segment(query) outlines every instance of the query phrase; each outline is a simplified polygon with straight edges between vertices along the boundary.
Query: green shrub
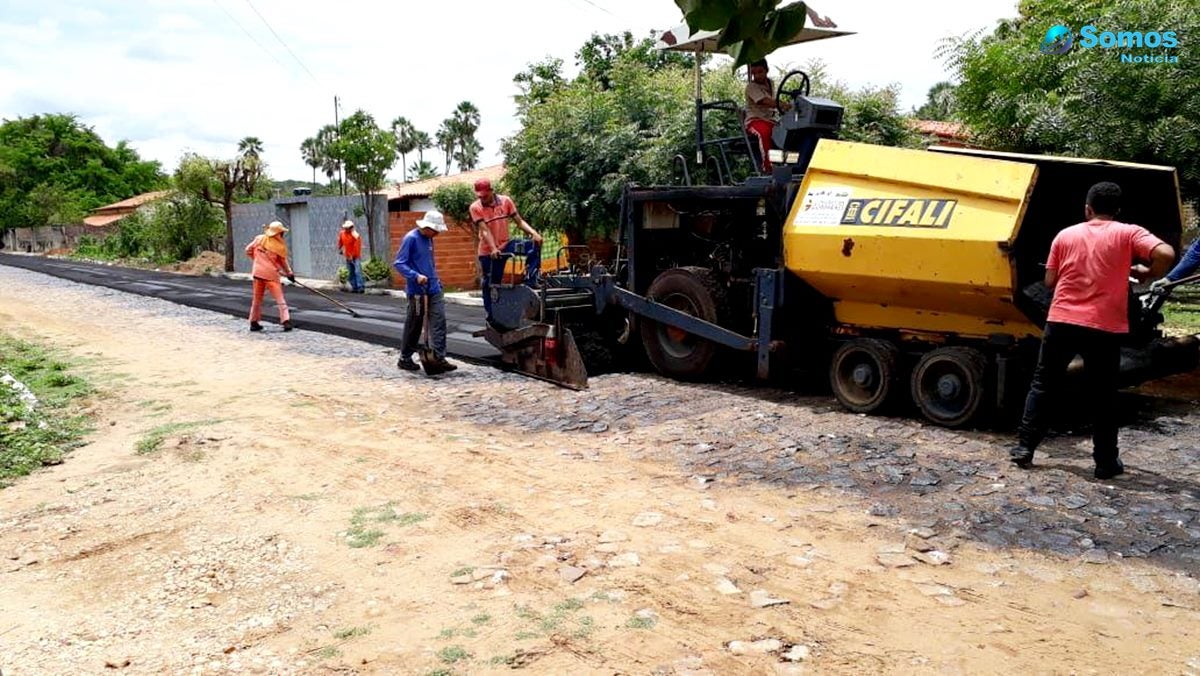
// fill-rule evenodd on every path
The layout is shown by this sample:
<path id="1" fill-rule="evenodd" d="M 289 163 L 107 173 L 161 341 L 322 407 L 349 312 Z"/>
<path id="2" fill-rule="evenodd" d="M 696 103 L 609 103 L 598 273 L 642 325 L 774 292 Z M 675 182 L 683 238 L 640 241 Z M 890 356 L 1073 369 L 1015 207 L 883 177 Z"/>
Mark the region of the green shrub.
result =
<path id="1" fill-rule="evenodd" d="M 472 186 L 465 183 L 451 183 L 439 187 L 432 193 L 431 198 L 435 205 L 443 214 L 452 218 L 460 224 L 465 225 L 470 223 L 469 208 L 476 198 Z"/>
<path id="2" fill-rule="evenodd" d="M 114 231 L 101 241 L 89 236 L 81 237 L 76 249 L 76 256 L 99 259 L 144 259 L 159 263 L 187 260 L 208 248 L 223 234 L 223 219 L 218 209 L 196 197 L 182 193 L 173 194 L 143 208 L 118 222 Z"/>
<path id="3" fill-rule="evenodd" d="M 390 278 L 390 267 L 386 262 L 377 257 L 373 257 L 363 264 L 363 274 L 367 281 L 382 281 Z"/>

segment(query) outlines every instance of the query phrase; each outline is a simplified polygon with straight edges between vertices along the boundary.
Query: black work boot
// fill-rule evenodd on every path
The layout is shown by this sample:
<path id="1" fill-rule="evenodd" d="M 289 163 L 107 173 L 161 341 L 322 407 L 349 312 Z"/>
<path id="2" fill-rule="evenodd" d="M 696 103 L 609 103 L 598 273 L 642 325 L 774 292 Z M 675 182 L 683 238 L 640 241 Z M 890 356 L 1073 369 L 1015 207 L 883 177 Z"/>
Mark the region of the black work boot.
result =
<path id="1" fill-rule="evenodd" d="M 406 357 L 401 355 L 397 362 L 397 367 L 402 370 L 411 371 L 419 371 L 421 367 L 413 360 L 411 356 Z"/>
<path id="2" fill-rule="evenodd" d="M 293 323 L 289 320 L 282 322 L 283 331 L 287 332 L 293 330 Z"/>
<path id="3" fill-rule="evenodd" d="M 250 332 L 258 332 L 263 330 L 263 326 L 259 322 L 255 321 L 250 321 Z"/>
<path id="4" fill-rule="evenodd" d="M 450 362 L 443 356 L 439 358 L 439 365 L 443 372 L 450 372 L 458 369 L 458 367 L 454 364 Z"/>
<path id="5" fill-rule="evenodd" d="M 1034 451 L 1029 449 L 1022 445 L 1018 445 L 1011 448 L 1009 451 L 1010 460 L 1019 467 L 1023 469 L 1027 469 L 1031 467 L 1034 454 Z"/>
<path id="6" fill-rule="evenodd" d="M 1102 464 L 1098 463 L 1095 468 L 1094 475 L 1097 479 L 1104 480 L 1113 478 L 1124 473 L 1124 467 L 1122 462 L 1118 459 L 1111 462 L 1106 462 Z"/>

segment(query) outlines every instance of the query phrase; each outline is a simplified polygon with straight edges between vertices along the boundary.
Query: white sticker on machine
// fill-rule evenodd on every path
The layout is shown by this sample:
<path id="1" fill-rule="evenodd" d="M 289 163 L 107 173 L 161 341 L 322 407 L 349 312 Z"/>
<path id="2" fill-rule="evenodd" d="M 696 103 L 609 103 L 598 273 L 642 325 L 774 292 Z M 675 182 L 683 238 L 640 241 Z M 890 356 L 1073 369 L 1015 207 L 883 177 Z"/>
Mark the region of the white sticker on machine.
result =
<path id="1" fill-rule="evenodd" d="M 851 197 L 851 189 L 842 187 L 822 187 L 818 188 L 810 188 L 801 199 L 799 209 L 793 223 L 795 225 L 839 225 Z"/>

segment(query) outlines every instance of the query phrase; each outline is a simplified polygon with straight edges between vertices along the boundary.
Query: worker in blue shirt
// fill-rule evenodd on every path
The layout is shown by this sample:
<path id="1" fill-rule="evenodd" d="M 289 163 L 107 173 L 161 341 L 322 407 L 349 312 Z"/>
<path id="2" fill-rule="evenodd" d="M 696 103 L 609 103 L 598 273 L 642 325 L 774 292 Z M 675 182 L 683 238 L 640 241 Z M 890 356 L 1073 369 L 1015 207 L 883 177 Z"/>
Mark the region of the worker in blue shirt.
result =
<path id="1" fill-rule="evenodd" d="M 426 364 L 426 373 L 431 374 L 452 371 L 458 368 L 446 360 L 446 317 L 443 290 L 435 268 L 433 240 L 438 234 L 447 230 L 443 215 L 435 210 L 430 210 L 416 223 L 416 227 L 405 235 L 394 262 L 394 268 L 405 278 L 408 303 L 400 358 L 397 363 L 398 368 L 411 371 L 421 370 L 412 357 L 418 347 L 423 326 L 422 310 L 428 297 L 428 320 L 430 324 L 430 338 L 437 363 L 432 365 Z"/>
<path id="2" fill-rule="evenodd" d="M 1162 279 L 1155 282 L 1151 285 L 1152 290 L 1171 282 L 1175 282 L 1195 274 L 1200 267 L 1200 238 L 1197 238 L 1186 251 L 1172 270 Z"/>

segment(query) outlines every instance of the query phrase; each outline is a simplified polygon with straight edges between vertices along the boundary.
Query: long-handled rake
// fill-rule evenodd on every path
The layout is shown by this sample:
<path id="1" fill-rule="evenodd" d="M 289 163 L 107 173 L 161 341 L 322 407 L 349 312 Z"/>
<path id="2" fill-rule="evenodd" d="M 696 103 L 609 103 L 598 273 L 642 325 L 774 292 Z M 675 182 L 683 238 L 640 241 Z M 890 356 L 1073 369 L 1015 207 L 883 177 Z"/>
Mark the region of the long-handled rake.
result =
<path id="1" fill-rule="evenodd" d="M 346 311 L 352 316 L 359 319 L 362 316 L 345 304 L 318 290 L 312 287 L 306 285 L 298 281 L 293 281 L 292 283 L 318 295 L 333 303 L 342 309 Z"/>

